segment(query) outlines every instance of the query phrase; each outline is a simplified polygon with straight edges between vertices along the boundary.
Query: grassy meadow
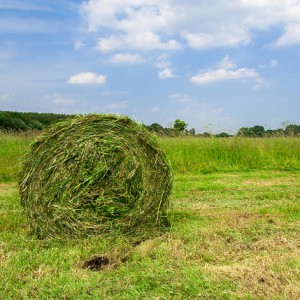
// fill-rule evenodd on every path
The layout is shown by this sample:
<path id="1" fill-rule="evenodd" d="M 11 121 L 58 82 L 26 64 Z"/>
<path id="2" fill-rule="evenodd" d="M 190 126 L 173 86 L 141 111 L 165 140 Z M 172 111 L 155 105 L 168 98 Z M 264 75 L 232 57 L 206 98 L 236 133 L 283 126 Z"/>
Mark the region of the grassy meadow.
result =
<path id="1" fill-rule="evenodd" d="M 300 299 L 300 139 L 292 138 L 249 139 L 245 138 L 213 139 L 179 138 L 158 140 L 171 161 L 175 178 L 172 199 L 173 207 L 170 213 L 171 229 L 160 236 L 141 241 L 129 237 L 116 235 L 89 237 L 84 239 L 40 240 L 29 234 L 29 224 L 20 207 L 17 183 L 21 157 L 28 149 L 33 137 L 24 135 L 0 135 L 0 299 L 199 299 Z M 98 272 L 83 268 L 85 261 L 98 256 L 109 258 L 109 263 Z"/>

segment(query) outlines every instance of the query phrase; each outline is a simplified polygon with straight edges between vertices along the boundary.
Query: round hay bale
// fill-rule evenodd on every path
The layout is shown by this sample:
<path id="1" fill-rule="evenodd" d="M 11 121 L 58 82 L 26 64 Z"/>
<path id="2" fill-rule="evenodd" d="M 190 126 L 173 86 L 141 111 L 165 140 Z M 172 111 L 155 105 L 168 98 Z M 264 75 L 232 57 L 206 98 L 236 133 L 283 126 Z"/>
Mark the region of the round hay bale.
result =
<path id="1" fill-rule="evenodd" d="M 69 235 L 79 235 L 100 234 L 110 230 L 140 234 L 159 228 L 167 224 L 166 213 L 169 203 L 169 197 L 172 185 L 172 178 L 170 166 L 163 151 L 159 148 L 155 137 L 142 127 L 127 117 L 107 114 L 82 116 L 54 125 L 44 132 L 31 146 L 31 150 L 25 158 L 21 172 L 19 189 L 21 198 L 21 203 L 29 217 L 32 229 L 39 238 Z"/>

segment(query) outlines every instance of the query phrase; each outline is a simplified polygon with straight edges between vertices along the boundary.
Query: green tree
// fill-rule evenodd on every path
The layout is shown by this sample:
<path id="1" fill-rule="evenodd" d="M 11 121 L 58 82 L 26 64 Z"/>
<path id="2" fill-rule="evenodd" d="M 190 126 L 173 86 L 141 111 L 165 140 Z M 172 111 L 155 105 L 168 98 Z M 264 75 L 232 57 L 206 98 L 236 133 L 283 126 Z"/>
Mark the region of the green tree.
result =
<path id="1" fill-rule="evenodd" d="M 192 128 L 188 131 L 190 135 L 195 135 L 196 133 L 196 132 L 195 128 Z"/>
<path id="2" fill-rule="evenodd" d="M 249 128 L 249 130 L 250 136 L 255 137 L 263 137 L 265 133 L 265 130 L 263 126 L 259 125 L 255 125 L 255 126 Z"/>
<path id="3" fill-rule="evenodd" d="M 21 119 L 17 118 L 13 118 L 13 122 L 14 128 L 15 129 L 19 131 L 25 130 L 29 129 L 29 126 Z"/>
<path id="4" fill-rule="evenodd" d="M 291 125 L 286 126 L 285 130 L 285 134 L 288 136 L 295 136 L 299 134 L 300 132 L 300 126 L 299 126 L 295 124 L 289 124 Z"/>
<path id="5" fill-rule="evenodd" d="M 214 137 L 221 138 L 227 138 L 231 136 L 227 133 L 225 132 L 223 132 L 219 134 L 214 135 L 216 136 Z"/>
<path id="6" fill-rule="evenodd" d="M 239 129 L 237 135 L 238 136 L 242 137 L 246 137 L 250 135 L 249 132 L 249 128 L 247 127 L 243 127 Z"/>
<path id="7" fill-rule="evenodd" d="M 40 122 L 36 120 L 30 120 L 29 122 L 29 126 L 33 129 L 35 129 L 42 130 L 44 127 L 44 125 Z"/>
<path id="8" fill-rule="evenodd" d="M 161 135 L 165 134 L 165 130 L 161 125 L 157 123 L 155 123 L 151 124 L 151 125 L 147 127 L 149 131 L 154 132 L 158 134 L 162 134 Z"/>
<path id="9" fill-rule="evenodd" d="M 273 130 L 269 129 L 265 131 L 265 136 L 268 137 L 283 137 L 285 135 L 285 131 L 281 128 Z"/>
<path id="10" fill-rule="evenodd" d="M 179 119 L 176 119 L 174 122 L 173 128 L 178 132 L 180 133 L 184 132 L 187 128 L 188 124 L 184 121 Z"/>
<path id="11" fill-rule="evenodd" d="M 263 126 L 259 125 L 255 125 L 255 126 L 249 128 L 247 127 L 243 127 L 238 130 L 237 136 L 246 137 L 263 137 L 265 134 L 265 130 Z"/>
<path id="12" fill-rule="evenodd" d="M 13 119 L 9 114 L 10 113 L 4 112 L 1 111 L 0 114 L 0 128 L 5 129 L 10 129 L 14 128 L 14 124 Z"/>

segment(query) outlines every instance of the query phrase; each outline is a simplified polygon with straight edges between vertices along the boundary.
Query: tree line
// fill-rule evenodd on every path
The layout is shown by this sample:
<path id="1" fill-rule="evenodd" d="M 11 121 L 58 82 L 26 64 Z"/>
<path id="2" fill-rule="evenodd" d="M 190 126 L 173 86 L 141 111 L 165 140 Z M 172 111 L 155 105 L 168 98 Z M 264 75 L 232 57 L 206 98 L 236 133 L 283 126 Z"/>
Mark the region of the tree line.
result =
<path id="1" fill-rule="evenodd" d="M 263 126 L 258 125 L 251 127 L 243 127 L 238 130 L 237 135 L 237 136 L 246 137 L 281 137 L 285 136 L 292 137 L 300 136 L 300 125 L 292 124 L 284 124 L 282 128 L 271 130 L 270 129 L 266 130 Z"/>
<path id="2" fill-rule="evenodd" d="M 194 128 L 187 130 L 188 125 L 184 120 L 176 119 L 173 124 L 173 127 L 169 128 L 165 128 L 159 124 L 155 123 L 149 126 L 145 126 L 148 130 L 162 136 L 189 136 L 210 137 L 225 138 L 234 136 L 234 135 L 224 132 L 218 134 L 214 134 L 207 132 L 197 134 Z M 286 137 L 284 136 L 293 137 L 300 136 L 300 125 L 292 124 L 288 124 L 286 121 L 283 125 L 283 128 L 273 130 L 269 129 L 267 131 L 262 125 L 256 125 L 252 127 L 243 127 L 238 130 L 236 136 L 243 137 Z"/>
<path id="3" fill-rule="evenodd" d="M 43 130 L 45 127 L 63 120 L 74 117 L 74 115 L 57 114 L 51 113 L 46 113 L 24 112 L 0 111 L 0 131 L 16 131 L 39 130 Z"/>
<path id="4" fill-rule="evenodd" d="M 6 132 L 15 131 L 41 130 L 50 125 L 70 118 L 74 118 L 76 115 L 72 115 L 49 113 L 24 112 L 0 111 L 0 131 L 8 131 Z M 224 138 L 234 136 L 225 132 L 214 134 L 207 132 L 197 134 L 195 128 L 188 129 L 188 124 L 184 121 L 180 119 L 176 119 L 171 126 L 165 127 L 157 123 L 154 123 L 150 125 L 142 125 L 149 131 L 161 136 L 184 136 L 207 137 L 213 137 Z M 287 136 L 291 137 L 300 136 L 300 125 L 290 124 L 287 122 L 283 122 L 283 128 L 273 130 L 267 129 L 260 125 L 256 125 L 252 127 L 243 127 L 238 130 L 236 136 L 243 137 L 280 137 Z"/>

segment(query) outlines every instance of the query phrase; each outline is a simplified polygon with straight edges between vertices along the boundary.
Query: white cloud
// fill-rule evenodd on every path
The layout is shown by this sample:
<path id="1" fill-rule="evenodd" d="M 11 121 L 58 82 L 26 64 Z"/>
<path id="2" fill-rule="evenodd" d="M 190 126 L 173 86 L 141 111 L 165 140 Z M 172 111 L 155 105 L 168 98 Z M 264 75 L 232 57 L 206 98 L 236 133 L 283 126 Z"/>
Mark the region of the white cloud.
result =
<path id="1" fill-rule="evenodd" d="M 286 46 L 291 45 L 300 44 L 300 21 L 297 22 L 299 23 L 291 24 L 287 25 L 285 29 L 284 33 L 278 40 L 277 39 L 276 46 Z"/>
<path id="2" fill-rule="evenodd" d="M 78 50 L 83 48 L 87 45 L 83 42 L 81 41 L 76 41 L 74 45 L 74 50 Z"/>
<path id="3" fill-rule="evenodd" d="M 113 34 L 107 38 L 101 38 L 97 44 L 96 49 L 104 53 L 106 53 L 120 49 L 131 49 L 143 51 L 148 51 L 160 49 L 161 50 L 175 50 L 180 49 L 181 45 L 175 39 L 171 39 L 164 41 L 161 40 L 160 36 L 150 31 L 145 32 L 137 33 L 130 33 L 117 36 Z"/>
<path id="4" fill-rule="evenodd" d="M 222 0 L 201 1 L 189 0 L 183 1 L 177 0 L 88 0 L 81 5 L 82 13 L 85 18 L 88 30 L 97 34 L 99 39 L 98 50 L 105 52 L 114 50 L 137 49 L 145 51 L 160 50 L 170 51 L 180 49 L 185 42 L 191 48 L 230 47 L 251 42 L 252 30 L 266 30 L 274 25 L 284 26 L 285 30 L 282 36 L 277 39 L 276 46 L 300 44 L 300 0 L 230 0 L 226 1 Z M 105 32 L 106 37 L 102 36 Z"/>
<path id="5" fill-rule="evenodd" d="M 274 59 L 273 59 L 269 61 L 269 64 L 270 68 L 276 68 L 278 65 L 278 61 Z"/>
<path id="6" fill-rule="evenodd" d="M 250 38 L 248 33 L 246 30 L 236 27 L 238 28 L 224 28 L 216 29 L 216 32 L 208 33 L 203 33 L 199 32 L 195 33 L 188 32 L 181 35 L 186 39 L 189 46 L 193 48 L 197 48 L 200 49 L 213 47 L 230 46 L 234 46 L 240 44 L 246 44 L 250 42 Z"/>
<path id="7" fill-rule="evenodd" d="M 107 81 L 107 79 L 105 75 L 98 74 L 90 72 L 83 72 L 72 76 L 68 79 L 67 83 L 72 84 L 76 84 L 74 85 L 81 84 L 105 84 Z"/>
<path id="8" fill-rule="evenodd" d="M 222 80 L 236 79 L 255 78 L 259 77 L 259 75 L 255 70 L 251 69 L 241 68 L 242 69 L 233 70 L 219 69 L 211 71 L 208 71 L 195 76 L 191 77 L 191 82 L 197 84 L 207 84 Z"/>
<path id="9" fill-rule="evenodd" d="M 266 80 L 262 78 L 259 77 L 254 80 L 254 84 L 253 89 L 256 90 L 260 89 L 260 88 L 268 86 L 268 84 Z"/>
<path id="10" fill-rule="evenodd" d="M 158 78 L 161 79 L 175 78 L 174 71 L 173 69 L 171 60 L 167 59 L 169 58 L 169 55 L 167 54 L 162 54 L 157 58 L 157 62 L 155 64 L 156 67 L 160 69 L 161 69 L 158 73 Z"/>
<path id="11" fill-rule="evenodd" d="M 141 1 L 133 0 L 90 0 L 84 2 L 82 6 L 82 10 L 88 22 L 88 27 L 89 31 L 96 31 L 102 28 L 108 27 L 127 32 L 138 31 L 142 32 L 151 28 L 155 29 L 163 27 L 167 19 L 173 13 L 171 9 L 164 4 L 164 0 L 160 2 L 155 0 L 139 0 Z"/>
<path id="12" fill-rule="evenodd" d="M 162 42 L 160 36 L 150 31 L 146 31 L 148 32 L 143 32 L 136 34 L 131 34 L 126 37 L 126 45 L 134 49 L 138 49 L 146 51 L 157 50 L 157 49 L 164 50 L 175 50 L 180 49 L 181 45 L 176 41 L 174 39 L 170 39 L 164 42 Z"/>
<path id="13" fill-rule="evenodd" d="M 115 55 L 109 60 L 111 63 L 118 64 L 123 64 L 121 63 L 130 64 L 134 64 L 143 62 L 146 60 L 139 54 L 121 53 L 119 53 Z"/>
<path id="14" fill-rule="evenodd" d="M 107 53 L 105 52 L 110 52 L 117 49 L 121 48 L 123 46 L 124 42 L 120 36 L 111 35 L 110 37 L 106 38 L 101 38 L 98 42 L 96 49 L 102 52 Z"/>
<path id="15" fill-rule="evenodd" d="M 128 105 L 127 101 L 121 101 L 119 102 L 115 102 L 109 103 L 106 105 L 106 109 L 109 110 L 115 111 L 118 110 L 123 110 L 127 108 L 128 106 Z"/>
<path id="16" fill-rule="evenodd" d="M 65 97 L 59 93 L 52 93 L 54 94 L 49 94 L 44 96 L 44 99 L 51 102 L 53 105 L 58 106 L 68 106 L 73 104 L 77 102 L 73 99 L 72 99 Z"/>
<path id="17" fill-rule="evenodd" d="M 161 79 L 173 78 L 175 77 L 173 73 L 173 70 L 170 68 L 165 68 L 165 69 L 161 71 L 158 73 L 158 77 Z"/>
<path id="18" fill-rule="evenodd" d="M 220 68 L 227 69 L 234 69 L 236 67 L 234 63 L 229 57 L 227 54 L 222 60 L 219 65 Z"/>
<path id="19" fill-rule="evenodd" d="M 267 82 L 262 78 L 261 78 L 259 74 L 255 69 L 249 68 L 237 68 L 233 61 L 232 61 L 227 54 L 221 61 L 218 65 L 218 68 L 214 70 L 210 70 L 204 71 L 190 78 L 190 81 L 195 84 L 202 85 L 209 84 L 220 81 L 230 80 L 249 79 L 253 79 L 254 85 L 253 89 L 256 90 L 262 87 L 267 86 Z M 269 63 L 270 68 L 275 68 L 277 65 L 277 61 L 272 59 Z M 264 65 L 259 67 L 265 67 Z"/>
<path id="20" fill-rule="evenodd" d="M 54 98 L 51 102 L 55 105 L 70 105 L 74 104 L 75 101 L 71 99 L 62 97 L 56 97 L 58 98 Z"/>
<path id="21" fill-rule="evenodd" d="M 125 111 L 128 107 L 128 102 L 126 101 L 117 101 L 113 102 L 110 102 L 97 107 L 96 110 L 101 112 L 104 113 L 113 113 L 120 114 Z"/>
<path id="22" fill-rule="evenodd" d="M 169 55 L 167 54 L 163 54 L 161 55 L 157 58 L 156 67 L 161 69 L 166 68 L 168 68 L 172 66 L 172 63 L 170 59 L 169 61 Z"/>
<path id="23" fill-rule="evenodd" d="M 186 103 L 191 101 L 192 100 L 188 95 L 179 93 L 174 93 L 176 94 L 172 94 L 169 96 L 172 100 L 176 100 L 174 101 L 181 103 Z"/>
<path id="24" fill-rule="evenodd" d="M 278 61 L 274 59 L 270 60 L 267 64 L 261 64 L 260 63 L 259 68 L 264 69 L 269 68 L 273 69 L 277 67 L 278 65 Z"/>
<path id="25" fill-rule="evenodd" d="M 161 110 L 157 107 L 154 107 L 152 110 L 153 113 L 159 113 L 160 111 Z"/>

